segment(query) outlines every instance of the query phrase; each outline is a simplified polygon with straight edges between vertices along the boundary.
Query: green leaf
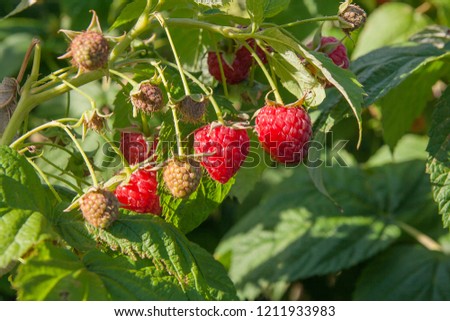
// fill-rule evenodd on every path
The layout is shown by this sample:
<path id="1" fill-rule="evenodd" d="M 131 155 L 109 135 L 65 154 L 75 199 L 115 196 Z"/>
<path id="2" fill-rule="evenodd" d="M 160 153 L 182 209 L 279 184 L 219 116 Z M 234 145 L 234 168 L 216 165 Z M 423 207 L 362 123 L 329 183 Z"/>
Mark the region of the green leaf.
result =
<path id="1" fill-rule="evenodd" d="M 6 146 L 2 145 L 0 147 L 0 175 L 5 175 L 33 191 L 33 195 L 36 195 L 35 199 L 41 210 L 45 209 L 47 204 L 45 201 L 45 195 L 39 178 L 33 168 L 24 157 L 20 155 L 14 150 Z"/>
<path id="2" fill-rule="evenodd" d="M 450 300 L 450 289 L 448 285 L 450 282 L 450 257 L 438 252 L 430 251 L 422 247 L 416 246 L 397 246 L 380 255 L 373 261 L 368 266 L 362 273 L 358 282 L 354 295 L 354 299 L 359 300 L 388 300 L 392 301 L 403 300 L 413 301 L 414 300 L 427 301 L 429 300 L 446 301 Z"/>
<path id="3" fill-rule="evenodd" d="M 397 44 L 407 41 L 409 37 L 422 29 L 432 21 L 423 14 L 418 12 L 408 4 L 395 2 L 396 3 L 388 3 L 374 10 L 369 16 L 359 36 L 354 50 L 352 58 L 355 59 L 364 55 L 373 50 L 389 45 Z"/>
<path id="4" fill-rule="evenodd" d="M 278 14 L 288 8 L 291 0 L 246 0 L 246 5 L 247 11 L 249 15 L 252 20 L 256 25 L 260 25 L 264 20 L 266 18 L 272 17 Z"/>
<path id="5" fill-rule="evenodd" d="M 158 262 L 147 259 L 132 260 L 124 256 L 110 256 L 97 250 L 93 250 L 80 257 L 68 250 L 44 243 L 37 248 L 33 256 L 27 260 L 25 265 L 20 266 L 12 284 L 18 291 L 18 299 L 23 300 L 160 300 L 200 300 L 206 298 L 199 294 L 195 288 L 190 288 L 187 279 L 179 280 L 176 275 L 170 274 L 158 265 Z M 208 267 L 205 269 L 207 281 L 215 290 L 230 282 L 225 273 L 216 276 L 217 268 L 224 269 L 216 262 L 211 260 L 211 256 L 197 246 L 192 244 L 192 252 L 196 254 L 198 261 Z M 215 300 L 224 299 L 231 299 L 232 297 L 221 297 L 219 292 L 211 291 Z"/>
<path id="6" fill-rule="evenodd" d="M 14 288 L 18 289 L 18 300 L 105 300 L 109 298 L 108 292 L 99 276 L 91 272 L 83 264 L 75 254 L 68 250 L 44 243 L 36 249 L 34 255 L 18 268 L 17 274 L 12 283 Z M 115 264 L 110 266 L 104 266 L 104 268 L 110 268 L 114 267 L 120 273 L 120 269 Z M 116 277 L 120 280 L 122 277 Z M 127 274 L 123 272 L 123 276 Z"/>
<path id="7" fill-rule="evenodd" d="M 179 58 L 184 68 L 192 72 L 199 72 L 202 68 L 202 60 L 207 52 L 208 48 L 212 48 L 213 44 L 211 40 L 210 34 L 202 29 L 196 29 L 181 27 L 172 27 L 172 36 L 175 47 L 178 52 L 182 53 Z M 194 46 L 191 44 L 197 44 Z"/>
<path id="8" fill-rule="evenodd" d="M 290 0 L 264 0 L 263 3 L 264 12 L 264 16 L 265 18 L 269 18 L 274 16 L 285 10 L 289 7 L 290 3 Z"/>
<path id="9" fill-rule="evenodd" d="M 146 266 L 152 265 L 152 271 L 147 272 L 155 277 L 159 276 L 170 279 L 178 287 L 177 291 L 184 296 L 177 299 L 212 300 L 230 300 L 236 298 L 234 286 L 229 279 L 223 267 L 208 253 L 194 244 L 189 242 L 183 234 L 171 224 L 154 215 L 132 214 L 123 215 L 107 230 L 98 230 L 85 223 L 78 211 L 54 215 L 54 223 L 58 231 L 69 244 L 79 250 L 86 251 L 98 249 L 118 251 L 134 260 L 146 260 Z M 126 294 L 120 299 L 126 299 Z M 142 296 L 134 299 L 143 299 Z"/>
<path id="10" fill-rule="evenodd" d="M 21 0 L 19 4 L 17 4 L 16 8 L 1 19 L 5 19 L 9 17 L 19 13 L 34 5 L 36 2 L 37 4 L 37 0 Z"/>
<path id="11" fill-rule="evenodd" d="M 262 202 L 233 227 L 218 247 L 215 255 L 224 263 L 230 260 L 229 273 L 236 286 L 241 297 L 253 299 L 264 289 L 264 285 L 280 281 L 291 282 L 298 279 L 335 272 L 356 264 L 376 254 L 388 246 L 400 236 L 400 229 L 391 223 L 390 218 L 379 214 L 385 211 L 385 201 L 393 191 L 383 192 L 382 199 L 366 197 L 374 194 L 374 190 L 368 188 L 366 182 L 382 180 L 373 169 L 367 174 L 356 168 L 334 168 L 325 172 L 326 181 L 330 194 L 343 207 L 343 213 L 327 198 L 319 193 L 309 182 L 307 174 L 299 169 L 294 176 L 282 182 L 278 188 L 271 189 Z M 394 184 L 392 188 L 403 188 Z M 351 185 L 346 184 L 351 181 Z"/>
<path id="12" fill-rule="evenodd" d="M 448 61 L 440 60 L 430 62 L 409 74 L 405 80 L 398 86 L 394 88 L 377 103 L 381 106 L 382 115 L 383 137 L 385 142 L 389 145 L 391 149 L 394 149 L 398 141 L 411 127 L 414 121 L 422 112 L 425 108 L 428 100 L 433 96 L 432 87 L 440 78 L 450 72 L 450 67 L 446 67 L 450 59 L 450 53 Z"/>
<path id="13" fill-rule="evenodd" d="M 250 149 L 245 161 L 235 176 L 235 182 L 230 191 L 229 196 L 237 198 L 239 203 L 243 203 L 246 198 L 255 188 L 261 179 L 263 173 L 268 166 L 267 162 L 269 161 L 267 153 L 264 152 L 256 138 L 252 135 L 250 142 Z"/>
<path id="14" fill-rule="evenodd" d="M 32 167 L 23 156 L 6 146 L 0 146 L 0 235 L 2 235 L 0 242 L 0 275 L 2 275 L 14 267 L 17 261 L 35 245 L 43 240 L 54 236 L 52 229 L 44 215 L 50 213 L 45 191 Z"/>
<path id="15" fill-rule="evenodd" d="M 259 37 L 265 41 L 278 52 L 284 53 L 286 56 L 286 50 L 293 51 L 306 59 L 307 61 L 320 70 L 326 79 L 335 86 L 348 103 L 354 114 L 358 123 L 360 140 L 361 138 L 362 131 L 361 116 L 361 105 L 363 101 L 363 91 L 359 83 L 351 72 L 343 69 L 335 65 L 330 58 L 326 57 L 323 53 L 311 52 L 307 50 L 294 39 L 286 35 L 279 30 L 274 28 L 270 28 L 261 32 Z"/>
<path id="16" fill-rule="evenodd" d="M 3 235 L 0 239 L 0 276 L 12 269 L 19 260 L 24 255 L 37 244 L 44 240 L 55 236 L 49 223 L 45 217 L 39 211 L 39 207 L 37 201 L 33 198 L 34 194 L 30 189 L 11 178 L 0 174 L 0 235 Z"/>
<path id="17" fill-rule="evenodd" d="M 250 18 L 252 22 L 258 26 L 264 21 L 264 5 L 266 1 L 267 0 L 246 0 L 246 8 Z"/>
<path id="18" fill-rule="evenodd" d="M 450 28 L 444 26 L 436 25 L 431 25 L 422 30 L 411 37 L 410 40 L 419 43 L 430 43 L 439 48 L 443 48 L 446 44 L 450 42 Z M 448 5 L 448 6 L 450 10 L 450 5 Z"/>
<path id="19" fill-rule="evenodd" d="M 271 64 L 276 74 L 280 79 L 282 85 L 299 100 L 307 93 L 312 93 L 307 96 L 305 103 L 308 107 L 315 107 L 322 103 L 325 97 L 325 89 L 306 69 L 298 57 L 294 52 L 288 49 L 280 51 L 281 54 L 276 53 L 272 56 L 268 56 Z"/>
<path id="20" fill-rule="evenodd" d="M 354 61 L 351 66 L 352 71 L 357 75 L 358 80 L 362 83 L 367 94 L 367 96 L 364 102 L 364 106 L 369 106 L 388 94 L 392 89 L 397 87 L 411 75 L 421 71 L 422 68 L 436 61 L 447 59 L 450 55 L 448 51 L 444 49 L 440 49 L 430 44 L 407 44 L 397 47 L 386 47 L 372 52 Z M 412 92 L 409 87 L 408 90 L 401 93 L 403 98 Z"/>
<path id="21" fill-rule="evenodd" d="M 120 13 L 119 15 L 113 24 L 110 28 L 110 30 L 113 30 L 129 22 L 138 18 L 142 13 L 146 6 L 147 1 L 145 0 L 134 0 L 134 1 L 126 5 Z"/>
<path id="22" fill-rule="evenodd" d="M 188 199 L 178 199 L 173 197 L 168 191 L 164 190 L 160 193 L 160 201 L 163 208 L 163 215 L 167 221 L 173 224 L 184 233 L 188 233 L 200 225 L 219 206 L 228 194 L 234 182 L 234 178 L 230 179 L 225 185 L 211 179 L 206 172 L 204 173 L 201 181 L 196 191 L 190 195 Z"/>
<path id="23" fill-rule="evenodd" d="M 427 166 L 427 173 L 429 173 L 432 186 L 433 196 L 439 207 L 439 211 L 442 216 L 444 227 L 450 227 L 450 171 L 450 138 L 448 134 L 448 128 L 450 128 L 450 88 L 448 87 L 441 97 L 437 104 L 433 114 L 430 135 L 430 140 L 427 149 L 430 155 Z"/>

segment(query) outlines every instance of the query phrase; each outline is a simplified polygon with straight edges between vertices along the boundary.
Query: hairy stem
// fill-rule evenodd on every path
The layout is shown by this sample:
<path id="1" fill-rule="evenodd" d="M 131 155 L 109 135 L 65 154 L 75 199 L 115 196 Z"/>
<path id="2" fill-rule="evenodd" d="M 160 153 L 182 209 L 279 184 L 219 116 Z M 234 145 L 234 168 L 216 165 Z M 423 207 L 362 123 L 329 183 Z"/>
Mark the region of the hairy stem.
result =
<path id="1" fill-rule="evenodd" d="M 170 108 L 171 108 L 173 118 L 175 131 L 177 146 L 178 155 L 180 156 L 184 156 L 184 152 L 181 139 L 181 132 L 179 126 L 179 122 L 175 107 L 172 102 L 172 96 L 171 96 L 169 88 L 168 83 L 164 75 L 164 73 L 159 64 L 155 62 L 150 63 L 154 66 L 158 73 L 160 77 L 168 96 Z"/>
<path id="2" fill-rule="evenodd" d="M 47 176 L 33 161 L 28 158 L 26 158 L 26 159 L 30 164 L 37 172 L 41 177 L 47 185 L 58 201 L 58 202 L 62 202 L 62 199 L 49 181 L 48 177 Z"/>
<path id="3" fill-rule="evenodd" d="M 164 29 L 168 40 L 172 50 L 176 64 L 177 64 L 180 75 L 183 85 L 185 93 L 185 95 L 190 95 L 190 89 L 188 83 L 186 79 L 184 70 L 181 63 L 177 52 L 171 36 L 170 32 L 164 19 L 161 14 L 155 14 L 156 17 L 160 23 L 162 28 Z"/>

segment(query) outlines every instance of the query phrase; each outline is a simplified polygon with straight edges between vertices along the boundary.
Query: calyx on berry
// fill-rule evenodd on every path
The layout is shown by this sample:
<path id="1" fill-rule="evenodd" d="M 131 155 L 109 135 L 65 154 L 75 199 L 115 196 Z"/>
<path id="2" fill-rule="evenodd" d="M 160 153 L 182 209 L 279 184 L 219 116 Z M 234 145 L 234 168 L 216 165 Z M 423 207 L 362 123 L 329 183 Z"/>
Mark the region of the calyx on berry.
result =
<path id="1" fill-rule="evenodd" d="M 133 116 L 136 117 L 138 110 L 146 114 L 150 114 L 159 111 L 163 108 L 164 104 L 163 94 L 161 90 L 157 84 L 153 84 L 151 80 L 147 80 L 140 83 L 130 92 L 130 96 L 131 102 L 133 106 Z"/>
<path id="2" fill-rule="evenodd" d="M 182 120 L 189 123 L 198 123 L 202 121 L 206 112 L 207 107 L 209 104 L 209 99 L 207 96 L 200 94 L 192 94 L 188 96 L 184 96 L 181 100 L 177 105 L 178 110 L 182 116 Z"/>
<path id="3" fill-rule="evenodd" d="M 69 30 L 59 30 L 62 32 L 68 37 L 71 42 L 69 47 L 67 53 L 58 58 L 61 59 L 72 58 L 71 63 L 78 68 L 78 73 L 95 70 L 103 68 L 107 65 L 109 56 L 109 46 L 108 39 L 113 41 L 114 38 L 104 36 L 96 13 L 92 9 L 91 11 L 93 15 L 91 22 L 86 31 L 80 32 Z"/>
<path id="4" fill-rule="evenodd" d="M 338 15 L 343 22 L 342 26 L 342 30 L 347 34 L 350 32 L 360 28 L 363 26 L 367 18 L 366 12 L 359 6 L 351 3 L 353 1 L 347 1 L 340 5 Z"/>

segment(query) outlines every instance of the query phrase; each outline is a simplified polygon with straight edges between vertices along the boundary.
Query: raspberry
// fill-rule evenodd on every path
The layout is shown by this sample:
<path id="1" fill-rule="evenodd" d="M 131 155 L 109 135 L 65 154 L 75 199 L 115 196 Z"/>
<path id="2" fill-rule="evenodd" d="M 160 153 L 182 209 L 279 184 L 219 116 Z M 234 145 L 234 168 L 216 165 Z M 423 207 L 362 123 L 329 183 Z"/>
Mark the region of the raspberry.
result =
<path id="1" fill-rule="evenodd" d="M 183 100 L 178 104 L 178 108 L 185 122 L 193 123 L 197 123 L 201 121 L 206 112 L 206 107 L 208 106 L 209 102 L 208 98 L 202 95 L 198 101 L 191 96 L 185 96 Z"/>
<path id="2" fill-rule="evenodd" d="M 342 31 L 347 32 L 353 31 L 359 28 L 365 23 L 367 16 L 366 12 L 360 7 L 359 6 L 354 4 L 349 4 L 343 11 L 339 13 L 339 16 L 345 21 L 351 25 L 353 26 L 351 27 L 344 27 Z"/>
<path id="3" fill-rule="evenodd" d="M 244 161 L 249 151 L 249 137 L 245 129 L 236 129 L 222 125 L 215 126 L 205 125 L 194 132 L 194 149 L 196 154 L 212 154 L 203 156 L 201 163 L 213 179 L 224 184 L 236 173 Z"/>
<path id="4" fill-rule="evenodd" d="M 197 188 L 200 182 L 202 174 L 201 168 L 199 163 L 191 158 L 185 160 L 175 159 L 171 159 L 166 166 L 163 171 L 163 178 L 166 186 L 173 196 L 177 198 L 183 198 L 187 197 L 194 192 Z"/>
<path id="5" fill-rule="evenodd" d="M 234 59 L 231 66 L 226 62 L 222 53 L 220 53 L 220 56 L 224 73 L 227 83 L 232 84 L 236 84 L 246 79 L 249 73 L 252 63 L 252 57 L 250 53 L 246 48 L 242 46 L 236 51 Z M 219 63 L 218 58 L 216 52 L 208 52 L 208 56 L 207 60 L 209 72 L 214 78 L 220 82 L 222 81 Z"/>
<path id="6" fill-rule="evenodd" d="M 157 144 L 157 139 L 155 138 L 152 142 L 148 142 L 145 138 L 141 133 L 131 132 L 121 132 L 120 150 L 129 164 L 132 165 L 143 162 L 152 156 L 155 152 Z"/>
<path id="7" fill-rule="evenodd" d="M 319 50 L 320 52 L 324 52 L 336 65 L 344 69 L 348 69 L 349 65 L 349 60 L 347 54 L 347 49 L 339 40 L 334 37 L 321 37 L 321 44 Z"/>
<path id="8" fill-rule="evenodd" d="M 97 228 L 102 228 L 104 229 L 110 226 L 110 224 L 116 220 L 119 214 L 118 209 L 118 201 L 116 197 L 112 192 L 106 190 L 99 189 L 92 191 L 85 194 L 79 199 L 79 203 L 81 211 L 85 219 L 92 225 Z"/>
<path id="9" fill-rule="evenodd" d="M 260 142 L 265 150 L 276 160 L 281 163 L 292 164 L 296 164 L 302 161 L 307 154 L 308 144 L 312 134 L 310 117 L 302 107 L 293 107 L 287 108 L 283 106 L 266 106 L 261 109 L 256 117 L 256 124 L 255 128 Z"/>
<path id="10" fill-rule="evenodd" d="M 133 107 L 147 114 L 161 110 L 163 106 L 163 95 L 161 89 L 157 86 L 146 81 L 140 83 L 139 86 L 132 91 L 130 93 L 131 100 Z"/>
<path id="11" fill-rule="evenodd" d="M 118 186 L 115 191 L 117 198 L 122 205 L 120 207 L 140 213 L 149 213 L 157 215 L 160 215 L 162 211 L 161 209 L 159 197 L 157 194 L 157 180 L 155 171 L 151 171 L 146 169 L 139 169 L 132 174 L 128 184 L 123 184 Z"/>
<path id="12" fill-rule="evenodd" d="M 109 53 L 109 46 L 107 41 L 101 33 L 93 31 L 86 31 L 76 36 L 72 41 L 69 48 L 69 52 L 72 57 L 72 64 L 83 70 L 92 71 L 103 67 L 107 64 Z"/>

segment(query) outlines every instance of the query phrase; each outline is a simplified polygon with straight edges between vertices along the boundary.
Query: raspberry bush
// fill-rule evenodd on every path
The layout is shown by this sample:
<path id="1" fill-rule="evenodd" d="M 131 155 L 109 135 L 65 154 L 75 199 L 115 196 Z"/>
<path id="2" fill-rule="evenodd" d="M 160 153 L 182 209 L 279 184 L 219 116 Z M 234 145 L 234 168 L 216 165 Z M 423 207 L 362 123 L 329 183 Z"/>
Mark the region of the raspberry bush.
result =
<path id="1" fill-rule="evenodd" d="M 15 11 L 7 2 L 0 4 L 0 61 L 0 259 L 0 298 L 24 300 L 352 300 L 450 300 L 450 221 L 449 156 L 450 100 L 449 80 L 450 42 L 446 2 L 436 2 L 428 12 L 419 0 L 405 2 L 371 1 L 319 1 L 227 0 L 219 1 L 132 0 L 119 2 L 99 1 L 30 4 L 22 1 Z M 58 9 L 48 30 L 38 27 L 54 6 Z M 21 29 L 11 28 L 26 18 L 35 23 Z"/>

